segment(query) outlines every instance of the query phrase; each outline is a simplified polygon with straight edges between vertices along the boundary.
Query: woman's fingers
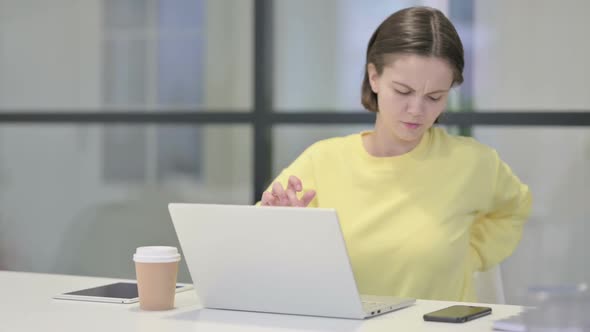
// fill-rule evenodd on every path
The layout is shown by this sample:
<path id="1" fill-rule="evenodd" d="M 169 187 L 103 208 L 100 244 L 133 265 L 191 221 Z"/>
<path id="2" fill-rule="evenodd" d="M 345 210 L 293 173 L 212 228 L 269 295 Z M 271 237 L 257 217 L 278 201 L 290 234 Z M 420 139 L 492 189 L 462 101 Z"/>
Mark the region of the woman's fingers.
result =
<path id="1" fill-rule="evenodd" d="M 297 177 L 292 175 L 291 177 L 290 175 L 288 182 L 288 186 L 287 190 L 291 189 L 292 190 L 296 192 L 300 192 L 302 189 L 302 184 L 301 180 Z"/>
<path id="2" fill-rule="evenodd" d="M 309 205 L 314 198 L 316 194 L 317 193 L 313 190 L 309 190 L 304 193 L 301 199 L 301 206 L 306 207 Z"/>
<path id="3" fill-rule="evenodd" d="M 290 206 L 294 207 L 298 207 L 301 206 L 301 203 L 297 197 L 295 191 L 291 190 L 287 190 L 287 192 L 286 192 L 289 199 Z"/>
<path id="4" fill-rule="evenodd" d="M 295 176 L 290 176 L 288 182 L 286 190 L 279 182 L 275 182 L 272 186 L 272 190 L 263 193 L 261 203 L 261 205 L 270 206 L 283 206 L 304 207 L 308 206 L 317 193 L 313 190 L 308 191 L 303 194 L 300 200 L 296 194 L 304 189 L 301 180 Z"/>
<path id="5" fill-rule="evenodd" d="M 286 194 L 289 199 L 289 202 L 291 206 L 297 207 L 302 205 L 300 201 L 297 197 L 297 196 L 296 192 L 300 192 L 302 189 L 302 185 L 301 180 L 297 178 L 298 177 L 292 175 L 289 178 L 287 187 Z"/>
<path id="6" fill-rule="evenodd" d="M 261 203 L 261 205 L 266 206 L 271 206 L 275 205 L 275 201 L 276 199 L 272 194 L 271 192 L 265 191 L 262 196 Z"/>
<path id="7" fill-rule="evenodd" d="M 279 182 L 275 182 L 273 185 L 272 191 L 272 195 L 276 197 L 278 201 L 278 205 L 288 205 L 289 203 L 289 199 L 287 196 L 285 191 L 282 186 Z"/>

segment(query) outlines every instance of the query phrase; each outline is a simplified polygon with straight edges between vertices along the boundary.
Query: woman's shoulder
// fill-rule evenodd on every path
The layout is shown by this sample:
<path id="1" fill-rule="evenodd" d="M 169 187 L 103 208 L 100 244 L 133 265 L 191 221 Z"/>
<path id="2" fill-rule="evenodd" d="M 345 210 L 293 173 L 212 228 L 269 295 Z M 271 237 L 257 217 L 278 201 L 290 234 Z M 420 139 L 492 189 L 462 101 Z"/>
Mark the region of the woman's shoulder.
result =
<path id="1" fill-rule="evenodd" d="M 334 152 L 339 152 L 343 150 L 348 150 L 352 146 L 356 145 L 360 139 L 360 133 L 351 134 L 342 136 L 336 136 L 316 141 L 312 144 L 306 149 L 306 153 L 319 154 L 328 154 Z"/>
<path id="2" fill-rule="evenodd" d="M 454 154 L 460 154 L 478 159 L 485 158 L 485 159 L 490 158 L 495 159 L 497 154 L 495 149 L 479 141 L 473 137 L 463 136 L 452 134 L 443 128 L 439 127 L 433 127 L 433 140 L 437 146 L 444 150 L 452 152 Z"/>

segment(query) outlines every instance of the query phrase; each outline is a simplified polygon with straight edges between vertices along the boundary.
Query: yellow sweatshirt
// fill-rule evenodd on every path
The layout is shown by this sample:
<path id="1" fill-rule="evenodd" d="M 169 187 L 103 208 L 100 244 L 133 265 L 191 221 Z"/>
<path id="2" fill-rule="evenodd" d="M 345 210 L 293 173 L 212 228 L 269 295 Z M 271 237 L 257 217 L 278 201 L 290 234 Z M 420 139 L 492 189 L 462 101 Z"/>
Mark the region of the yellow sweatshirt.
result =
<path id="1" fill-rule="evenodd" d="M 469 138 L 448 135 L 442 128 L 432 128 L 425 134 L 416 148 L 403 155 L 391 157 L 374 157 L 365 150 L 361 139 L 366 132 L 319 141 L 308 148 L 275 179 L 286 187 L 290 174 L 299 177 L 303 184 L 303 191 L 316 190 L 317 194 L 309 206 L 333 208 L 337 210 L 359 290 L 362 294 L 404 296 L 425 299 L 476 301 L 472 280 L 473 272 L 489 269 L 511 255 L 520 240 L 524 224 L 531 210 L 531 197 L 528 187 L 520 182 L 494 150 Z"/>

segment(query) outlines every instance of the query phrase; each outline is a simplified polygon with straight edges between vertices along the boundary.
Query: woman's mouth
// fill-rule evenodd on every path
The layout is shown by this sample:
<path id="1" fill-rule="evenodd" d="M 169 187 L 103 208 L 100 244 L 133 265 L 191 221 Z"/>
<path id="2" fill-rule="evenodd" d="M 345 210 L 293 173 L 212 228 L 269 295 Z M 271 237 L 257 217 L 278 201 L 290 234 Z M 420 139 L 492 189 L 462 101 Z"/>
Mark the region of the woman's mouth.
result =
<path id="1" fill-rule="evenodd" d="M 410 129 L 415 129 L 419 127 L 420 125 L 419 123 L 405 122 L 401 122 L 405 125 L 404 126 Z"/>

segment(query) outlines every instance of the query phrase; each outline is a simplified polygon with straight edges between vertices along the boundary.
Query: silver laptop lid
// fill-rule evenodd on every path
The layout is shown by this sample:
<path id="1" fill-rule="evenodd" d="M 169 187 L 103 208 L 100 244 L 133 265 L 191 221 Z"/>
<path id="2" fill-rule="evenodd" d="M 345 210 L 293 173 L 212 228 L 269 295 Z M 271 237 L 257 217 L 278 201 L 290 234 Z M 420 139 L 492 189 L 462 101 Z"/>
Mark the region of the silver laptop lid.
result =
<path id="1" fill-rule="evenodd" d="M 353 318 L 362 318 L 364 314 L 337 216 L 336 211 L 332 209 L 246 206 L 199 204 L 172 204 L 168 207 L 195 287 L 205 307 L 211 308 Z"/>

